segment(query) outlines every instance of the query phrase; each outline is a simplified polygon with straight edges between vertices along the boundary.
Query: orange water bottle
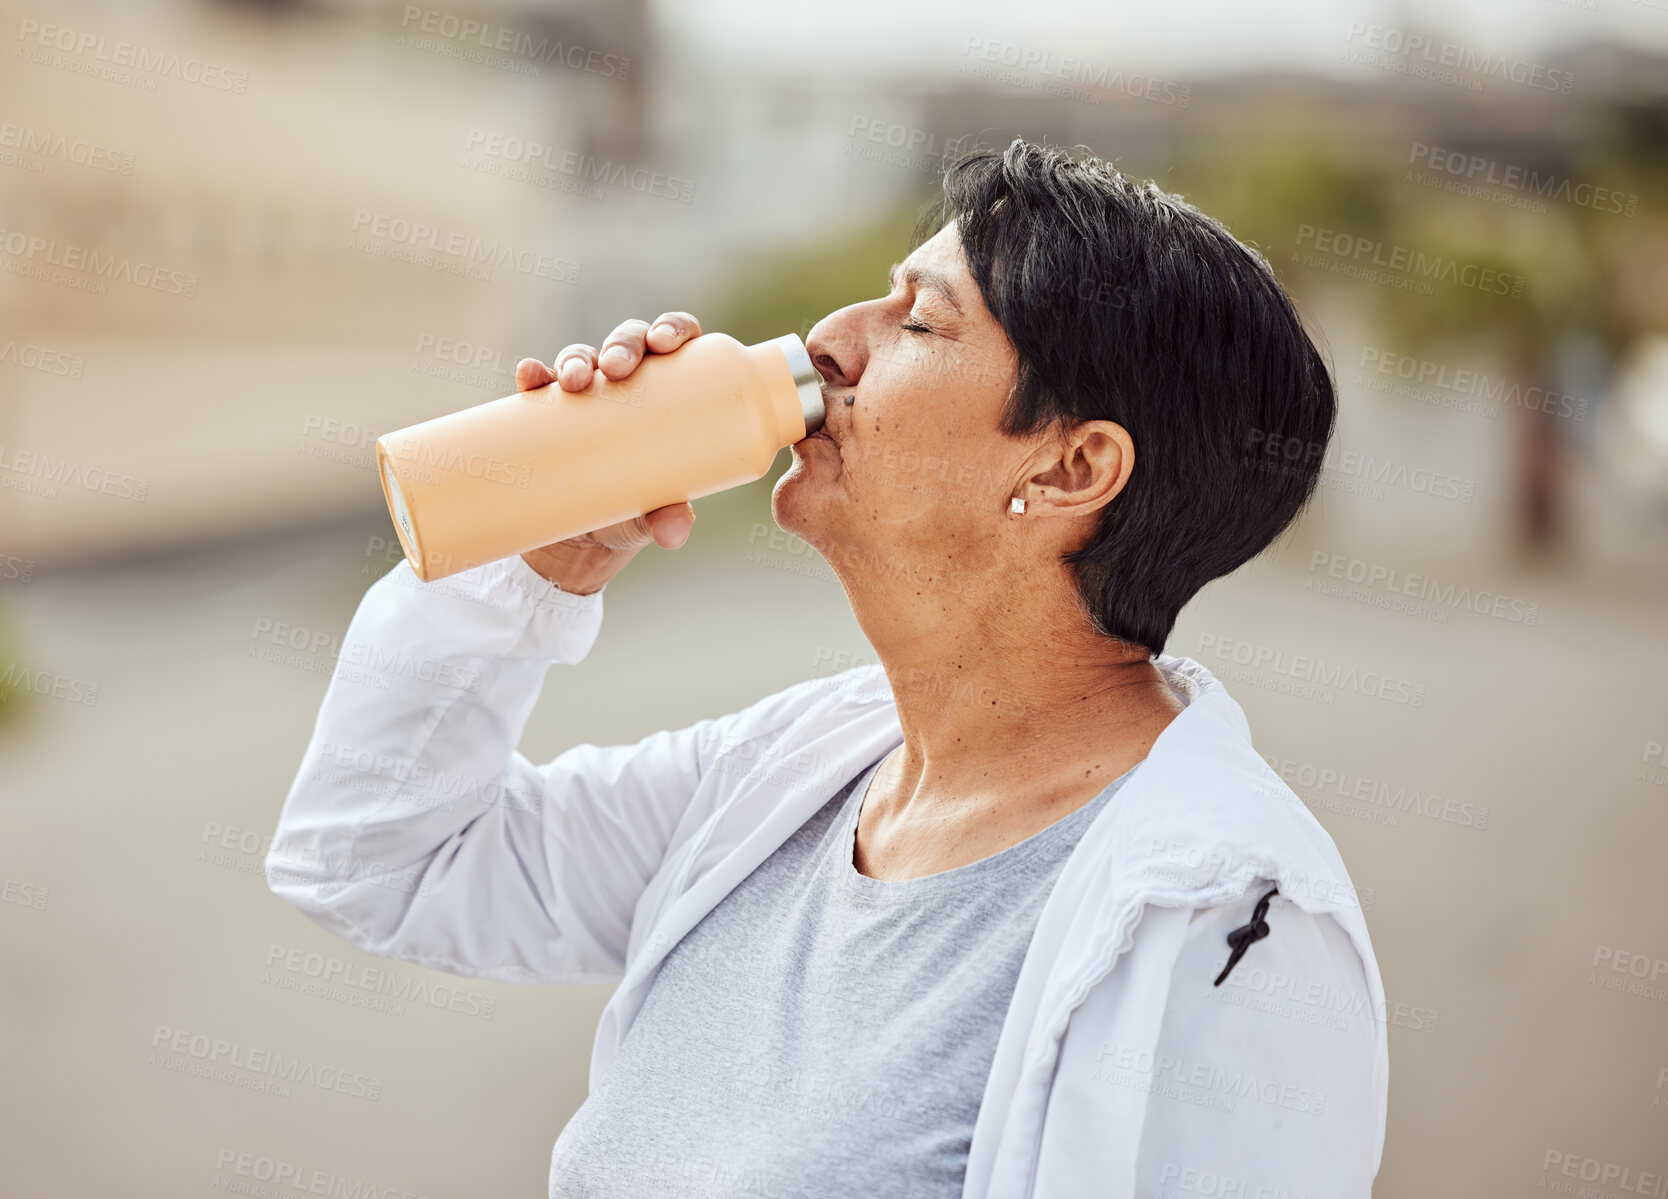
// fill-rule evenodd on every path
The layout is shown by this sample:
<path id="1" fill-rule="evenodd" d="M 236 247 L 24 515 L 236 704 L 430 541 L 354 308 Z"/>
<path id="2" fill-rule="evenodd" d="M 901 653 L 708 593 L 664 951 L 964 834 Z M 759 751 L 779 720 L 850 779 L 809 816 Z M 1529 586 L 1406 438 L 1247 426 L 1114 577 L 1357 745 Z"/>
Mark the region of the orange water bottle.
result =
<path id="1" fill-rule="evenodd" d="M 800 338 L 792 333 L 749 347 L 722 333 L 706 333 L 665 354 L 648 354 L 625 380 L 608 380 L 598 371 L 585 391 L 565 392 L 557 383 L 501 398 L 385 434 L 375 442 L 378 470 L 400 543 L 418 578 L 426 582 L 627 520 L 663 506 L 688 501 L 762 478 L 779 451 L 820 429 L 825 416 L 821 378 Z"/>

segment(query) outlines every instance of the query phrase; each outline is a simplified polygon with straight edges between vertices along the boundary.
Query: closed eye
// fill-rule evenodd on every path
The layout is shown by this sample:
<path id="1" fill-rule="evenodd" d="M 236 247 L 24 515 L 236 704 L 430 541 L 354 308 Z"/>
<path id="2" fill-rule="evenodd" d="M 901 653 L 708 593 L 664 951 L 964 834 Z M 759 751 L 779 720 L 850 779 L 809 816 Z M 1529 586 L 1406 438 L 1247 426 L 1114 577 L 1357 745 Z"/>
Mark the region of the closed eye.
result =
<path id="1" fill-rule="evenodd" d="M 911 322 L 905 322 L 900 327 L 908 331 L 925 334 L 933 332 L 929 327 Z"/>

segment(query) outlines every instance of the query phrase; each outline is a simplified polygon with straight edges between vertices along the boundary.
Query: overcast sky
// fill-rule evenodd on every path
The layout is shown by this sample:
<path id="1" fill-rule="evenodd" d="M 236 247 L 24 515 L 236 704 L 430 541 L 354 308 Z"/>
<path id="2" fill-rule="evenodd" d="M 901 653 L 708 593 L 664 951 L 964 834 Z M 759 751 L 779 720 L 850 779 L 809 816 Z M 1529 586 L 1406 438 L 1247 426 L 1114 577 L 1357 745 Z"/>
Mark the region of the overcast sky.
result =
<path id="1" fill-rule="evenodd" d="M 971 37 L 1079 58 L 1094 65 L 1144 71 L 1181 80 L 1244 67 L 1285 66 L 1350 75 L 1377 72 L 1342 60 L 1346 48 L 1365 45 L 1368 35 L 1358 31 L 1351 37 L 1351 24 L 1436 33 L 1478 53 L 1508 54 L 1534 61 L 1551 47 L 1575 45 L 1595 37 L 1668 53 L 1668 0 L 1385 0 L 1381 3 L 1328 0 L 967 0 L 856 0 L 800 5 L 773 0 L 652 0 L 661 29 L 705 48 L 712 62 L 733 60 L 775 75 L 800 60 L 806 72 L 861 75 L 873 70 L 956 70 Z"/>

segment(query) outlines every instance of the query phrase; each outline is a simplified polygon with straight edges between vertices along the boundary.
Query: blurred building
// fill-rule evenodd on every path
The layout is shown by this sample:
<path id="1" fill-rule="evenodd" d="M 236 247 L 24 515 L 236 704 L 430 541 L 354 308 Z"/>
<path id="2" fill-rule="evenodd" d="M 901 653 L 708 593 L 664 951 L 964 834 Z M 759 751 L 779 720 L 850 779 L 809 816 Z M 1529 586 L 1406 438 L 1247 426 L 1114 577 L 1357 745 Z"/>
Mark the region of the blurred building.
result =
<path id="1" fill-rule="evenodd" d="M 0 492 L 1 548 L 49 563 L 313 522 L 380 507 L 371 447 L 377 433 L 512 391 L 515 360 L 602 337 L 619 319 L 714 302 L 771 252 L 830 242 L 928 195 L 944 155 L 976 142 L 1001 146 L 1015 136 L 1091 147 L 1132 174 L 1175 188 L 1191 165 L 1298 143 L 1385 189 L 1439 182 L 1431 154 L 1575 179 L 1601 133 L 1666 128 L 1662 62 L 1619 47 L 1594 46 L 1547 60 L 1546 69 L 1582 81 L 1573 95 L 1529 86 L 1449 87 L 1387 73 L 1356 79 L 1292 75 L 1159 79 L 1093 60 L 1022 71 L 976 49 L 895 78 L 846 81 L 784 57 L 741 79 L 654 33 L 643 0 L 456 7 L 345 0 L 310 5 L 248 2 L 75 9 L 68 46 L 97 38 L 97 50 L 63 53 L 36 28 L 1 81 L 0 165 L 0 324 L 36 369 L 0 356 L 0 439 L 27 458 Z M 1487 424 L 1357 388 L 1340 434 L 1390 453 L 1417 443 L 1439 466 L 1486 480 L 1487 501 L 1438 523 L 1453 552 L 1469 552 L 1556 508 L 1603 523 L 1622 499 L 1571 500 L 1570 447 L 1606 444 L 1588 427 L 1536 424 L 1511 411 Z M 1286 270 L 1305 194 L 1268 196 L 1282 223 L 1266 234 L 1249 214 L 1206 205 L 1260 245 L 1312 301 L 1348 394 L 1360 346 L 1389 344 L 1372 310 L 1373 288 Z M 1607 363 L 1668 319 L 1668 239 L 1659 209 L 1628 218 L 1606 278 Z M 1541 389 L 1575 386 L 1554 377 L 1568 349 L 1531 362 L 1483 336 L 1441 361 Z M 215 87 L 154 67 L 122 82 L 86 79 L 124 38 L 158 62 L 173 56 L 218 67 Z M 1391 508 L 1352 513 L 1338 534 L 1431 544 L 1432 530 Z M 162 271 L 192 295 L 103 278 L 86 264 Z M 97 168 L 51 151 L 56 140 L 99 147 Z M 5 29 L 46 20 L 8 3 Z M 1599 492 L 1639 473 L 1597 471 Z M 782 329 L 803 329 L 817 313 L 784 313 Z M 1485 223 L 1493 210 L 1486 195 L 1464 210 Z M 81 270 L 53 266 L 80 253 Z"/>
<path id="2" fill-rule="evenodd" d="M 639 165 L 643 145 L 642 4 L 597 2 L 536 10 L 477 7 L 470 16 L 413 6 L 157 5 L 48 13 L 6 5 L 0 16 L 21 54 L 0 77 L 0 230 L 0 330 L 17 345 L 0 359 L 0 438 L 12 466 L 0 505 L 7 551 L 54 562 L 296 524 L 367 505 L 377 496 L 371 446 L 376 433 L 513 390 L 513 363 L 524 351 L 553 356 L 548 329 L 574 329 L 588 269 L 597 270 L 594 214 L 632 187 L 608 179 Z"/>

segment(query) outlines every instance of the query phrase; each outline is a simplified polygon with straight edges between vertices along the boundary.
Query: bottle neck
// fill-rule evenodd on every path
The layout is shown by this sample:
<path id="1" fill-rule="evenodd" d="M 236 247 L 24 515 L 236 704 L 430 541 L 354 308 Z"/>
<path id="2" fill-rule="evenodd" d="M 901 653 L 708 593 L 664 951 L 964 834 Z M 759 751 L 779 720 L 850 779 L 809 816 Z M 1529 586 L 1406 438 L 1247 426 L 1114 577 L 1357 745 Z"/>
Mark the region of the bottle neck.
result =
<path id="1" fill-rule="evenodd" d="M 783 426 L 789 436 L 786 445 L 801 438 L 795 434 L 803 426 L 803 436 L 810 435 L 822 427 L 826 416 L 822 387 L 823 379 L 813 363 L 803 342 L 796 334 L 788 334 L 747 348 L 775 387 L 784 364 L 794 393 L 790 401 L 785 392 L 776 397 Z"/>

